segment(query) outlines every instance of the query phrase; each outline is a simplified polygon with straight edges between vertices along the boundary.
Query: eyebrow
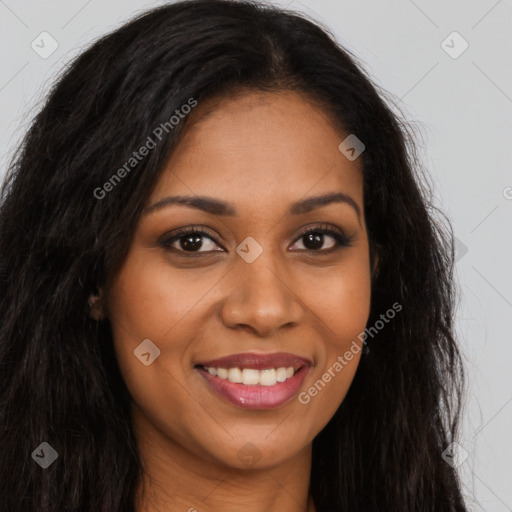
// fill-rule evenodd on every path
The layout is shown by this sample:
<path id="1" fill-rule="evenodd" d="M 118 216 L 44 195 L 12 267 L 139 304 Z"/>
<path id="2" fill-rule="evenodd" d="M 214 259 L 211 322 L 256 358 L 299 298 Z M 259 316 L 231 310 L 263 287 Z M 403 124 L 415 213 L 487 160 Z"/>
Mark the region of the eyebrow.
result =
<path id="1" fill-rule="evenodd" d="M 170 196 L 158 201 L 144 210 L 144 216 L 174 205 L 180 205 L 185 206 L 203 211 L 209 214 L 223 216 L 237 216 L 236 208 L 232 204 L 221 201 L 212 197 L 204 196 Z M 344 203 L 350 205 L 356 212 L 359 218 L 361 214 L 360 208 L 353 198 L 346 194 L 337 192 L 310 197 L 293 203 L 288 210 L 288 214 L 297 215 L 307 213 L 324 206 L 335 203 Z"/>

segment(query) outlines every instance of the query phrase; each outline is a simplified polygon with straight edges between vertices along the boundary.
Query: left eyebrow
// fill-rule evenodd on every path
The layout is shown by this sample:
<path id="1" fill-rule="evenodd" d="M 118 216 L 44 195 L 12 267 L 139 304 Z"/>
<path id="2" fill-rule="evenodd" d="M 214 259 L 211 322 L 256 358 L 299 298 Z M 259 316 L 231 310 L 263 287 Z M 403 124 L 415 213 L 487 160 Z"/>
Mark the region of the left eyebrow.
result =
<path id="1" fill-rule="evenodd" d="M 330 193 L 330 194 L 315 196 L 307 198 L 292 204 L 288 212 L 293 215 L 307 213 L 315 209 L 334 203 L 345 203 L 351 205 L 356 212 L 358 217 L 360 217 L 361 213 L 359 206 L 353 198 L 343 193 Z"/>
<path id="2" fill-rule="evenodd" d="M 204 196 L 169 196 L 157 202 L 145 209 L 144 216 L 172 205 L 181 205 L 200 210 L 213 215 L 228 216 L 237 216 L 237 211 L 233 204 L 224 202 L 212 197 Z M 359 218 L 361 214 L 360 207 L 353 198 L 343 193 L 336 192 L 323 195 L 313 196 L 296 202 L 291 205 L 288 211 L 289 214 L 296 215 L 307 213 L 319 208 L 335 203 L 345 203 L 350 205 L 356 212 Z"/>

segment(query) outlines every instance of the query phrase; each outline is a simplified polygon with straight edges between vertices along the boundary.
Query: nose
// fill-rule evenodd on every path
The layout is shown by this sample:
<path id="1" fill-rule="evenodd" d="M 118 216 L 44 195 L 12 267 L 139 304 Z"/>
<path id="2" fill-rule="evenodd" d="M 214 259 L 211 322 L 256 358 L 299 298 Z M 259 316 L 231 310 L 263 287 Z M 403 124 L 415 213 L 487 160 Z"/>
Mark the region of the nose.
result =
<path id="1" fill-rule="evenodd" d="M 294 288 L 294 283 L 290 272 L 274 263 L 272 256 L 264 252 L 256 261 L 249 263 L 240 258 L 235 262 L 236 267 L 229 275 L 229 288 L 221 308 L 221 315 L 224 325 L 232 329 L 247 330 L 260 337 L 267 337 L 284 328 L 289 328 L 299 324 L 304 314 L 304 307 Z"/>

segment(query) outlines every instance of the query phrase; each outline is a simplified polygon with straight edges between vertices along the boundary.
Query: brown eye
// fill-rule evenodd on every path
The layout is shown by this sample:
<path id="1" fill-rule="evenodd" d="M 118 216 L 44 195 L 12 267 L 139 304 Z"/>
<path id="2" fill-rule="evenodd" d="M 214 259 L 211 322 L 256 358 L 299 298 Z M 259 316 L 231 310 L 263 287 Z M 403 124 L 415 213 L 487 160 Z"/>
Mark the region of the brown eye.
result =
<path id="1" fill-rule="evenodd" d="M 179 252 L 194 253 L 218 252 L 219 249 L 215 249 L 215 247 L 219 247 L 215 242 L 210 234 L 203 230 L 191 228 L 193 229 L 184 229 L 174 233 L 160 242 L 163 248 L 175 250 Z"/>
<path id="2" fill-rule="evenodd" d="M 303 233 L 295 244 L 302 241 L 303 248 L 295 248 L 292 250 L 302 250 L 321 253 L 321 254 L 330 253 L 342 247 L 347 247 L 351 245 L 351 238 L 347 237 L 342 231 L 336 231 L 331 228 L 321 227 L 315 227 L 309 229 Z M 328 242 L 328 248 L 323 246 Z"/>

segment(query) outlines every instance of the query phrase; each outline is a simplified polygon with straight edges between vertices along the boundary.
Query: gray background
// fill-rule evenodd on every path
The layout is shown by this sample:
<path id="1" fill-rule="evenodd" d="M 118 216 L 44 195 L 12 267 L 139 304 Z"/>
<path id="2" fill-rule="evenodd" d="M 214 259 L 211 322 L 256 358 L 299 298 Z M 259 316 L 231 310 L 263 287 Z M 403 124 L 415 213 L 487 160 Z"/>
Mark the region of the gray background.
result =
<path id="1" fill-rule="evenodd" d="M 512 221 L 512 0 L 451 1 L 398 0 L 391 3 L 372 0 L 341 0 L 277 1 L 273 3 L 305 12 L 328 26 L 345 46 L 358 56 L 377 84 L 394 96 L 405 116 L 418 130 L 423 162 L 432 174 L 436 188 L 437 203 L 451 219 L 459 243 L 457 274 L 461 295 L 457 318 L 457 326 L 468 374 L 469 386 L 461 446 L 470 455 L 459 466 L 470 510 L 492 512 L 512 511 L 512 444 L 509 437 L 512 430 L 512 390 L 510 373 L 512 354 L 510 331 L 512 314 Z M 136 13 L 165 2 L 77 0 L 43 2 L 32 0 L 0 0 L 0 107 L 0 181 L 5 173 L 6 164 L 57 72 L 90 41 L 115 28 Z M 45 60 L 31 48 L 32 41 L 42 46 L 40 35 L 45 30 L 59 43 L 56 51 Z M 456 30 L 470 46 L 458 57 L 464 42 L 449 35 Z M 47 38 L 45 48 L 51 48 Z"/>

